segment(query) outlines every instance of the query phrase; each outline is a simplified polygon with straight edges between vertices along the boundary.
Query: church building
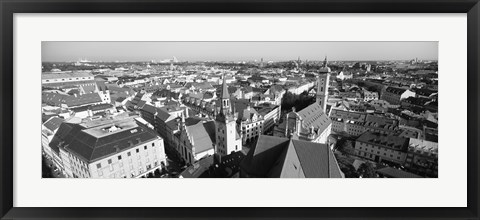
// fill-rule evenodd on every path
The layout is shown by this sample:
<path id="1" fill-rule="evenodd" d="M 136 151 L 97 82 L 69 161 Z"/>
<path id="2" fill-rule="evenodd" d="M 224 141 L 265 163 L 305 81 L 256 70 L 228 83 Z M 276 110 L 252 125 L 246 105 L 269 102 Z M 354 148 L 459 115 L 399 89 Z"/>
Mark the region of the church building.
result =
<path id="1" fill-rule="evenodd" d="M 221 101 L 220 111 L 216 115 L 215 122 L 216 142 L 215 149 L 215 153 L 219 156 L 223 156 L 228 155 L 233 152 L 242 151 L 242 139 L 237 129 L 236 116 L 232 109 L 232 105 L 225 78 L 223 75 L 222 93 L 220 97 Z"/>
<path id="2" fill-rule="evenodd" d="M 274 132 L 274 136 L 291 138 L 300 140 L 304 140 L 323 144 L 327 143 L 328 137 L 330 135 L 332 122 L 326 113 L 326 102 L 328 98 L 328 88 L 331 69 L 327 65 L 327 59 L 326 57 L 323 66 L 321 67 L 319 76 L 317 79 L 316 102 L 297 112 L 294 107 L 291 112 L 287 114 L 282 124 L 275 128 Z"/>

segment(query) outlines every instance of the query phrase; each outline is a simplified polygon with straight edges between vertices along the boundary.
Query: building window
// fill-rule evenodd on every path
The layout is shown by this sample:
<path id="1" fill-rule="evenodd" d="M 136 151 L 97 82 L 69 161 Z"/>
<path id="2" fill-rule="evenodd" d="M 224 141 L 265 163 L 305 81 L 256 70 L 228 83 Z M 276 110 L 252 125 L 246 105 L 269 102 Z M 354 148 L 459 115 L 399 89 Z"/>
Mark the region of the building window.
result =
<path id="1" fill-rule="evenodd" d="M 112 162 L 112 160 L 110 158 L 108 161 L 108 164 L 111 164 Z"/>
<path id="2" fill-rule="evenodd" d="M 147 146 L 145 144 L 144 149 L 147 150 Z"/>
<path id="3" fill-rule="evenodd" d="M 118 157 L 118 160 L 121 160 L 122 158 L 122 156 L 120 154 Z"/>
<path id="4" fill-rule="evenodd" d="M 156 146 L 154 145 L 156 144 L 152 143 L 152 147 Z"/>
<path id="5" fill-rule="evenodd" d="M 136 149 L 136 153 L 139 153 L 139 149 Z"/>
<path id="6" fill-rule="evenodd" d="M 101 163 L 99 163 L 96 165 L 99 170 L 101 167 Z"/>
<path id="7" fill-rule="evenodd" d="M 131 152 L 127 152 L 127 156 L 131 157 L 129 156 L 131 156 Z"/>

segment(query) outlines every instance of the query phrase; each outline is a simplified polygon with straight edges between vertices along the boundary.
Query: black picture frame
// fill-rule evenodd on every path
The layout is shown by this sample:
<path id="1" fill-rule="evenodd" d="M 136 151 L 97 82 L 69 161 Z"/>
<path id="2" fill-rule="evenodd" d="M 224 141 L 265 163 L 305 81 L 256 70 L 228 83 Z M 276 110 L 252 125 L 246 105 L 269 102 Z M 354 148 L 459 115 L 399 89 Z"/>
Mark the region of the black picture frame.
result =
<path id="1" fill-rule="evenodd" d="M 322 219 L 390 219 L 397 218 L 420 219 L 479 219 L 479 187 L 478 183 L 479 169 L 478 161 L 480 157 L 478 149 L 479 105 L 479 47 L 480 7 L 479 0 L 302 0 L 153 0 L 74 0 L 70 1 L 46 0 L 1 0 L 0 6 L 1 14 L 1 81 L 0 85 L 1 97 L 0 101 L 1 111 L 0 151 L 1 163 L 0 181 L 1 185 L 0 194 L 1 201 L 0 211 L 2 219 L 21 219 L 25 218 L 46 219 L 60 218 L 131 219 L 157 218 L 162 219 L 180 218 L 189 219 L 263 219 L 267 218 L 274 219 L 284 218 L 291 219 L 309 218 Z M 467 207 L 463 208 L 325 208 L 213 208 L 97 208 L 33 208 L 13 207 L 13 129 L 13 81 L 13 14 L 18 13 L 181 13 L 187 13 L 467 13 L 468 25 L 468 85 L 468 141 L 467 161 L 468 165 L 468 198 Z"/>

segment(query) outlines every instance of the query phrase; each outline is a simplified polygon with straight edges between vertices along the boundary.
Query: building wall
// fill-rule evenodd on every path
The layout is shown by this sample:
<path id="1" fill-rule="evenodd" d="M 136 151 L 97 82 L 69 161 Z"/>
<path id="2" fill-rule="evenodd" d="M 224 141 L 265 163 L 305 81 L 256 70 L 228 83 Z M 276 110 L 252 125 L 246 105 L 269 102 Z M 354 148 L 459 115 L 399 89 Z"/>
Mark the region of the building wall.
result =
<path id="1" fill-rule="evenodd" d="M 153 173 L 155 169 L 160 168 L 164 165 L 166 165 L 166 159 L 163 140 L 164 139 L 158 138 L 157 139 L 143 143 L 103 159 L 88 164 L 89 171 L 92 178 L 136 178 L 142 176 L 144 176 L 149 173 Z"/>
<path id="2" fill-rule="evenodd" d="M 213 155 L 214 154 L 214 150 L 212 147 L 212 149 L 205 151 L 195 154 L 195 161 L 197 161 L 209 155 Z"/>
<path id="3" fill-rule="evenodd" d="M 400 103 L 400 95 L 394 94 L 395 93 L 386 92 L 386 91 L 382 93 L 381 99 L 387 101 L 389 104 L 394 105 L 399 105 Z"/>
<path id="4" fill-rule="evenodd" d="M 360 135 L 365 132 L 365 128 L 360 124 L 350 123 L 343 120 L 341 121 L 333 120 L 332 118 L 332 130 L 335 132 L 345 132 L 349 134 L 349 135 L 356 136 Z"/>
<path id="5" fill-rule="evenodd" d="M 104 91 L 99 91 L 98 93 L 100 96 L 102 100 L 102 103 L 106 103 L 110 104 L 111 102 L 110 91 L 108 90 Z"/>
<path id="6" fill-rule="evenodd" d="M 272 111 L 271 111 L 266 114 L 265 113 L 264 120 L 263 131 L 261 132 L 264 132 L 272 128 L 279 119 L 280 111 L 280 106 L 273 108 Z"/>
<path id="7" fill-rule="evenodd" d="M 329 135 L 331 134 L 331 130 L 332 126 L 331 123 L 322 133 L 318 135 L 318 136 L 313 142 L 324 144 L 327 144 Z"/>
<path id="8" fill-rule="evenodd" d="M 179 142 L 179 146 L 177 146 L 177 151 L 178 149 L 179 153 L 183 159 L 186 163 L 193 164 L 194 160 L 194 154 L 192 151 L 192 144 L 188 135 L 187 132 L 181 130 Z"/>
<path id="9" fill-rule="evenodd" d="M 246 140 L 253 140 L 253 139 L 258 137 L 263 131 L 264 120 L 262 119 L 260 120 L 255 121 L 251 122 L 243 121 L 242 120 L 240 128 L 241 126 L 243 144 L 244 144 L 248 141 Z"/>
<path id="10" fill-rule="evenodd" d="M 230 154 L 233 151 L 240 151 L 242 148 L 241 140 L 240 138 L 237 142 L 236 137 L 236 122 L 233 120 L 225 123 L 223 122 L 215 121 L 216 127 L 216 141 L 217 153 L 222 156 Z"/>
<path id="11" fill-rule="evenodd" d="M 378 157 L 378 161 L 376 162 L 387 161 L 399 164 L 404 164 L 404 163 L 406 159 L 407 153 L 405 152 L 395 150 L 379 145 L 374 145 L 367 143 L 356 141 L 355 148 L 354 147 L 355 155 L 371 160 L 375 161 L 377 155 Z"/>
<path id="12" fill-rule="evenodd" d="M 50 141 L 53 139 L 53 135 L 49 135 L 42 131 L 42 148 L 45 153 L 46 154 L 48 158 L 52 158 L 52 150 L 50 146 L 49 145 Z"/>
<path id="13" fill-rule="evenodd" d="M 319 103 L 325 113 L 326 113 L 326 108 L 328 95 L 328 91 L 330 76 L 330 74 L 326 73 L 328 74 L 323 74 L 319 76 L 317 83 L 317 93 L 316 102 Z"/>

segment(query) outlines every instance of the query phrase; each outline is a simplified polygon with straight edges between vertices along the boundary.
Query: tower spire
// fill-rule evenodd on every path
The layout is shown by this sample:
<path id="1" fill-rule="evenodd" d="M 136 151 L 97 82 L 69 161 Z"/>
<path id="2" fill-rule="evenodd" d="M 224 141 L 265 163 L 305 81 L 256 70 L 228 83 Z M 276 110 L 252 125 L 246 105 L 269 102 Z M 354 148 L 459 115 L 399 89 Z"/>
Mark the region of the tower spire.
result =
<path id="1" fill-rule="evenodd" d="M 227 86 L 226 81 L 225 73 L 223 73 L 223 77 L 221 78 L 223 78 L 222 87 L 222 94 L 221 98 L 224 99 L 229 99 L 230 97 L 229 95 Z"/>
<path id="2" fill-rule="evenodd" d="M 230 112 L 231 111 L 230 106 L 230 96 L 228 92 L 228 86 L 227 88 L 225 73 L 223 75 L 223 81 L 221 99 L 221 114 L 222 112 L 224 116 L 227 116 Z"/>
<path id="3" fill-rule="evenodd" d="M 325 56 L 324 63 L 323 62 L 323 67 L 327 67 L 327 56 Z"/>

